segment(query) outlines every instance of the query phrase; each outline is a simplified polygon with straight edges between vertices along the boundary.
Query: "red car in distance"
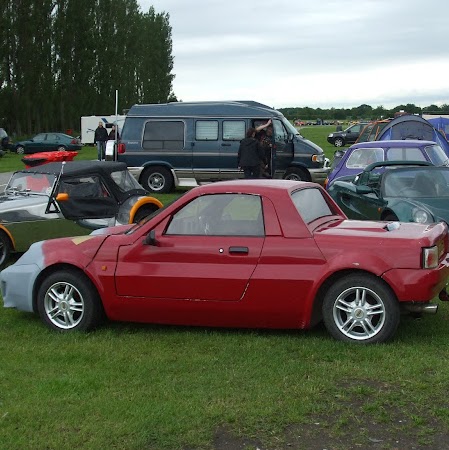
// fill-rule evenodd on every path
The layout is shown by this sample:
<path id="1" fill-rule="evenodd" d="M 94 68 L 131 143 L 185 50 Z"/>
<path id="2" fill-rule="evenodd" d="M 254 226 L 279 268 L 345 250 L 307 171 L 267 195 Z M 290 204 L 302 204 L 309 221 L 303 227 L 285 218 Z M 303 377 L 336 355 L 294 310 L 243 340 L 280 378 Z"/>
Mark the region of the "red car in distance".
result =
<path id="1" fill-rule="evenodd" d="M 97 230 L 88 236 L 56 239 L 36 243 L 13 265 L 2 271 L 0 277 L 4 306 L 38 313 L 45 324 L 56 331 L 91 330 L 106 317 L 110 320 L 198 326 L 307 329 L 323 320 L 331 335 L 340 340 L 366 344 L 387 341 L 394 336 L 402 313 L 436 312 L 437 304 L 429 303 L 438 295 L 442 301 L 448 298 L 445 288 L 449 275 L 448 252 L 448 231 L 446 223 L 422 224 L 349 220 L 323 189 L 315 183 L 281 180 L 246 180 L 215 183 L 192 189 L 173 203 L 137 224 Z"/>

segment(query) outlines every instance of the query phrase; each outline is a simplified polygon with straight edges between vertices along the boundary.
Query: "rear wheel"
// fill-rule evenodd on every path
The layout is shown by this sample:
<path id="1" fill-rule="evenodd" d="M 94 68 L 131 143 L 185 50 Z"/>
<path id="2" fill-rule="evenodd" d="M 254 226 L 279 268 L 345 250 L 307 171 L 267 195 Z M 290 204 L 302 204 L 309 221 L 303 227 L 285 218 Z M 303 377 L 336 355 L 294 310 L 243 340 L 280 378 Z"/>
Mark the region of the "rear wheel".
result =
<path id="1" fill-rule="evenodd" d="M 373 276 L 366 274 L 353 274 L 344 277 L 333 284 L 325 295 L 322 312 L 325 325 L 330 334 L 336 339 L 349 342 L 355 342 L 364 344 L 385 342 L 393 337 L 400 320 L 400 312 L 399 305 L 392 291 L 385 283 Z"/>
<path id="2" fill-rule="evenodd" d="M 340 147 L 344 146 L 344 140 L 342 138 L 338 137 L 336 138 L 335 138 L 334 142 L 334 146 L 336 147 Z"/>
<path id="3" fill-rule="evenodd" d="M 295 167 L 294 167 L 287 169 L 287 170 L 284 176 L 284 179 L 296 181 L 309 181 L 309 178 L 305 170 Z"/>
<path id="4" fill-rule="evenodd" d="M 387 221 L 397 221 L 399 220 L 395 214 L 394 213 L 390 213 L 386 215 L 382 220 Z"/>
<path id="5" fill-rule="evenodd" d="M 66 151 L 67 150 L 65 146 L 60 145 L 58 148 L 58 151 Z"/>
<path id="6" fill-rule="evenodd" d="M 44 280 L 39 290 L 37 300 L 38 311 L 42 321 L 49 327 L 53 329 L 66 332 L 74 330 L 87 331 L 97 326 L 103 318 L 104 314 L 100 298 L 95 288 L 85 276 L 74 271 L 66 270 L 61 270 L 50 275 Z"/>
<path id="7" fill-rule="evenodd" d="M 140 178 L 140 184 L 147 190 L 151 192 L 163 193 L 167 193 L 171 191 L 174 183 L 173 178 L 169 170 L 163 167 L 157 166 L 153 167 L 149 167 L 144 170 Z"/>

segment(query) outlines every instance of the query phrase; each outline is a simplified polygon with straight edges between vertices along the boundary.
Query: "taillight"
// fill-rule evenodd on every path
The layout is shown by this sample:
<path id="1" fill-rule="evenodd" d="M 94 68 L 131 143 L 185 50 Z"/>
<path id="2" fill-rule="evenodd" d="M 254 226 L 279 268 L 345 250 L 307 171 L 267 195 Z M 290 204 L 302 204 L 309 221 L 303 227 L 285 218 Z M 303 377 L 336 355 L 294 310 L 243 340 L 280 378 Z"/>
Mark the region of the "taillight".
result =
<path id="1" fill-rule="evenodd" d="M 71 142 L 71 144 L 77 144 L 78 142 L 78 140 L 76 139 L 72 139 Z"/>
<path id="2" fill-rule="evenodd" d="M 125 153 L 126 149 L 126 147 L 124 143 L 119 143 L 118 146 L 118 153 L 121 154 Z"/>
<path id="3" fill-rule="evenodd" d="M 432 269 L 437 267 L 439 262 L 439 251 L 438 246 L 434 246 L 429 248 L 423 248 L 423 260 L 422 264 L 424 269 Z"/>

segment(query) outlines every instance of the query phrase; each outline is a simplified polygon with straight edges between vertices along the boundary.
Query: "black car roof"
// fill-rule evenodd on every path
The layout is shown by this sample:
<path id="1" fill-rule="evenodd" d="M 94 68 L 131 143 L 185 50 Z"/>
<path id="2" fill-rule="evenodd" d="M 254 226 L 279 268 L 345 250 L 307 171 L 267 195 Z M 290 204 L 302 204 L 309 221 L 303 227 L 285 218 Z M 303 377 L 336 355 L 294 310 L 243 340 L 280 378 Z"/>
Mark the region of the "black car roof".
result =
<path id="1" fill-rule="evenodd" d="M 127 165 L 123 162 L 106 161 L 86 160 L 81 160 L 79 161 L 53 162 L 41 165 L 20 171 L 18 172 L 49 174 L 59 175 L 63 166 L 63 175 L 70 176 L 74 176 L 86 174 L 99 174 L 108 175 L 113 172 L 127 170 Z"/>

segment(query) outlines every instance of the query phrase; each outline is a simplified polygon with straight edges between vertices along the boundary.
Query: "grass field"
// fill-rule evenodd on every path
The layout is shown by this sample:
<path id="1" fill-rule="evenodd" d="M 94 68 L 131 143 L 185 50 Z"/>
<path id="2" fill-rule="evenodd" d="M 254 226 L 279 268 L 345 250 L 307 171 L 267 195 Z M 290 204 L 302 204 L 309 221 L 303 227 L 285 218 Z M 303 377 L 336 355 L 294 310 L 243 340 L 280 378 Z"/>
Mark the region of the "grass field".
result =
<path id="1" fill-rule="evenodd" d="M 365 347 L 333 341 L 321 326 L 309 331 L 238 330 L 109 323 L 92 333 L 60 334 L 47 330 L 35 315 L 0 308 L 0 450 L 38 449 L 55 450 L 63 449 L 198 450 L 259 450 L 449 449 L 449 384 L 448 365 L 449 305 L 442 304 L 437 315 L 424 317 L 419 320 L 404 316 L 394 341 L 389 344 Z M 302 133 L 324 147 L 315 134 L 327 127 L 311 127 Z"/>

